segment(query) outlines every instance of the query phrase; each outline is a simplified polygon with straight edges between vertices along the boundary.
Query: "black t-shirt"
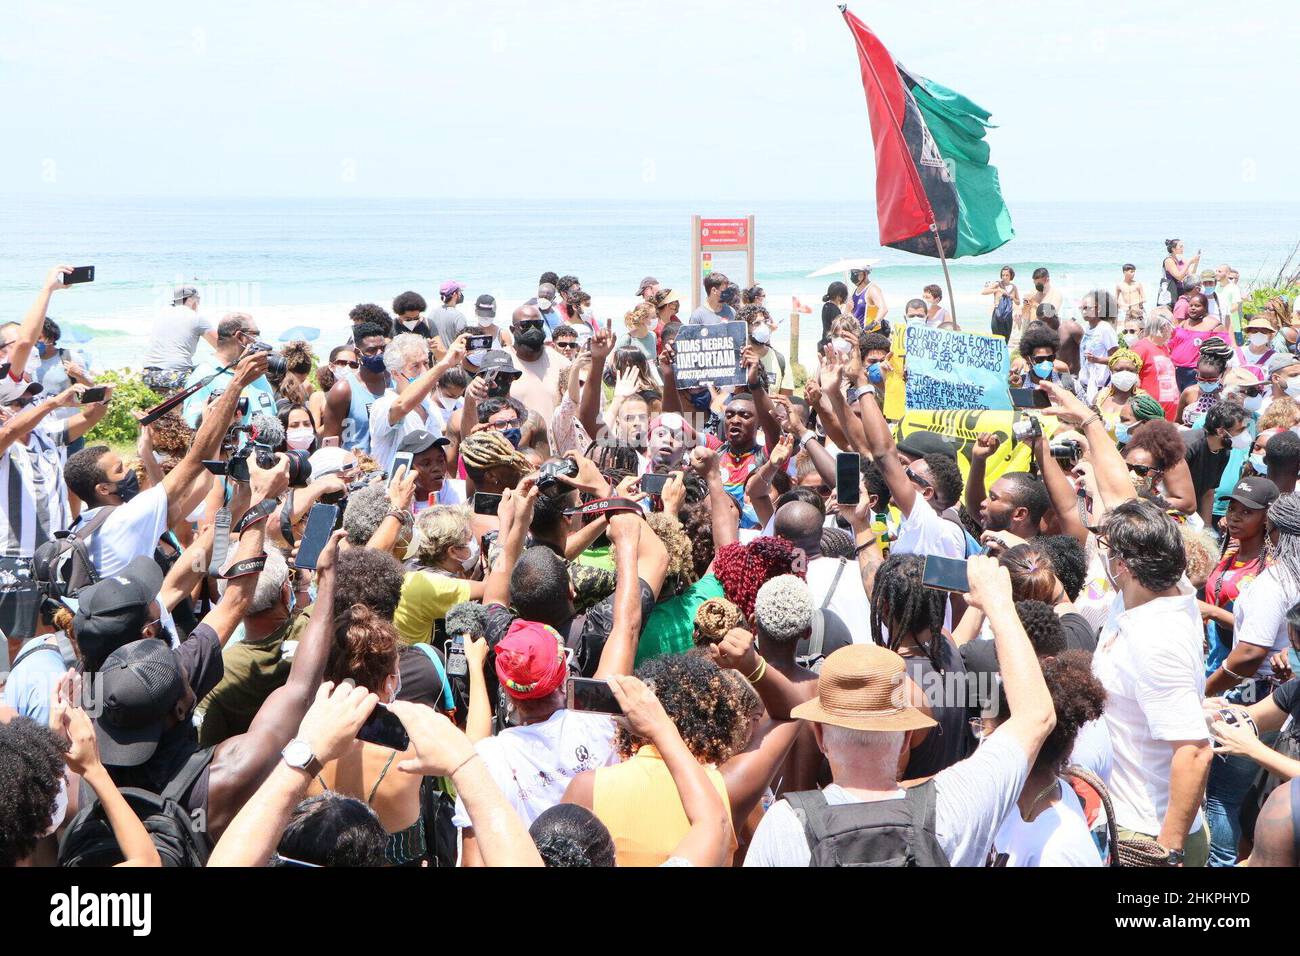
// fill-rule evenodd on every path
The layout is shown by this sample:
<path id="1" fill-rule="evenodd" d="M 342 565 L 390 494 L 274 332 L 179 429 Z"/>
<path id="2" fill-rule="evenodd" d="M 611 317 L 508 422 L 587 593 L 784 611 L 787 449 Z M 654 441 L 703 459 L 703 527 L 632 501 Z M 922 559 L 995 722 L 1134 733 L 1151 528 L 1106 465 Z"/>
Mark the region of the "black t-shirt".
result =
<path id="1" fill-rule="evenodd" d="M 950 637 L 943 635 L 937 656 L 942 674 L 924 653 L 914 651 L 905 656 L 904 661 L 908 675 L 924 692 L 937 726 L 931 727 L 922 742 L 911 750 L 904 777 L 910 779 L 932 776 L 966 757 L 975 743 L 968 724 L 969 712 L 964 694 L 952 700 L 946 688 L 964 686 L 966 669 L 962 655 Z"/>
<path id="2" fill-rule="evenodd" d="M 1185 446 L 1185 459 L 1191 473 L 1198 505 L 1205 492 L 1217 487 L 1228 462 L 1231 450 L 1226 446 L 1216 453 L 1209 447 L 1206 432 L 1202 429 L 1192 429 L 1182 433 Z"/>
<path id="3" fill-rule="evenodd" d="M 1300 677 L 1294 677 L 1273 691 L 1271 698 L 1274 704 L 1293 718 L 1300 718 Z"/>

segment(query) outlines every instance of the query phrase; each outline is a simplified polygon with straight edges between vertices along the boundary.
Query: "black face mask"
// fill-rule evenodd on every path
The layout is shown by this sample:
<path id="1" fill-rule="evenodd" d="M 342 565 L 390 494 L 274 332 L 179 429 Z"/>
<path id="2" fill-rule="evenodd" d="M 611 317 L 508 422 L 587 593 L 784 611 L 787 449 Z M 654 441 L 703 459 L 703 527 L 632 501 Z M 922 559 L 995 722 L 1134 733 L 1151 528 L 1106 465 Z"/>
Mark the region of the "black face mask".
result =
<path id="1" fill-rule="evenodd" d="M 122 498 L 123 502 L 128 502 L 138 495 L 140 491 L 139 482 L 136 473 L 129 468 L 123 478 L 118 481 L 117 486 L 117 494 Z"/>
<path id="2" fill-rule="evenodd" d="M 539 351 L 544 347 L 546 339 L 544 330 L 533 326 L 529 327 L 516 333 L 515 338 L 516 343 L 531 351 Z"/>
<path id="3" fill-rule="evenodd" d="M 1045 283 L 1041 282 L 1035 282 L 1035 289 L 1040 293 L 1044 291 L 1045 287 Z"/>

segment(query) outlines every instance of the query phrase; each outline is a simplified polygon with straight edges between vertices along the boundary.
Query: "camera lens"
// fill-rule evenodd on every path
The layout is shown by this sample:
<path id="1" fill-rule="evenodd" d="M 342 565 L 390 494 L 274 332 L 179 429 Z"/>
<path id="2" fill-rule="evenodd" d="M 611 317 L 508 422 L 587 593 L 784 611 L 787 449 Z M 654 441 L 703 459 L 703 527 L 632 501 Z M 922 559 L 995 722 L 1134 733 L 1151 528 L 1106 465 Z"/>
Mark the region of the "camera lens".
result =
<path id="1" fill-rule="evenodd" d="M 276 376 L 283 376 L 287 371 L 287 363 L 283 356 L 272 353 L 267 357 L 267 369 L 270 374 Z"/>

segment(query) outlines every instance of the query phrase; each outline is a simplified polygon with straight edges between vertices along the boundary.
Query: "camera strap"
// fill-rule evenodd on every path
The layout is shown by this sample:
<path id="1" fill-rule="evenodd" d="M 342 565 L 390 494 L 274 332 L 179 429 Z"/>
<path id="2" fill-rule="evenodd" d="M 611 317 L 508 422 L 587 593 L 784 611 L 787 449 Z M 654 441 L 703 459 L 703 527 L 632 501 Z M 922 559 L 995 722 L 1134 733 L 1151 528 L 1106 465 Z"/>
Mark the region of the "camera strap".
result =
<path id="1" fill-rule="evenodd" d="M 615 512 L 629 511 L 639 513 L 643 510 L 640 504 L 626 497 L 610 497 L 595 499 L 576 508 L 567 510 L 563 513 L 567 516 L 577 515 L 585 517 Z"/>
<path id="2" fill-rule="evenodd" d="M 279 505 L 278 499 L 266 499 L 249 509 L 234 527 L 234 534 L 238 535 L 251 525 L 270 516 Z"/>
<path id="3" fill-rule="evenodd" d="M 291 549 L 295 544 L 292 519 L 293 507 L 293 493 L 294 489 L 290 487 L 287 492 L 284 504 L 280 516 L 280 534 Z"/>
<path id="4" fill-rule="evenodd" d="M 260 573 L 265 566 L 268 558 L 264 555 L 235 562 L 225 573 L 217 576 L 226 579 L 231 579 Z"/>
<path id="5" fill-rule="evenodd" d="M 224 506 L 217 512 L 214 523 L 214 534 L 211 557 L 208 566 L 207 572 L 210 577 L 221 577 L 221 567 L 225 564 L 230 542 L 231 514 L 229 507 Z"/>
<path id="6" fill-rule="evenodd" d="M 230 366 L 219 368 L 215 372 L 192 385 L 170 396 L 146 411 L 144 415 L 138 419 L 140 427 L 148 426 L 179 405 L 196 393 L 206 387 L 219 376 L 230 372 L 236 362 Z"/>

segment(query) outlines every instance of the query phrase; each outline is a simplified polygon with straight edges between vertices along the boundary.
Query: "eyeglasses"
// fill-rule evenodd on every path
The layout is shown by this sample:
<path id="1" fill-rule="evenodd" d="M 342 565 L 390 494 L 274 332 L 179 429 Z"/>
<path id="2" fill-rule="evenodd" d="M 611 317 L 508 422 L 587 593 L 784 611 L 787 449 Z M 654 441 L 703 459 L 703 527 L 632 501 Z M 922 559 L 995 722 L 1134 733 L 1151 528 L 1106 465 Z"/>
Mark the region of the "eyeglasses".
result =
<path id="1" fill-rule="evenodd" d="M 336 360 L 330 364 L 334 367 L 347 367 L 354 370 L 359 369 L 360 365 L 359 361 L 353 360 Z"/>

